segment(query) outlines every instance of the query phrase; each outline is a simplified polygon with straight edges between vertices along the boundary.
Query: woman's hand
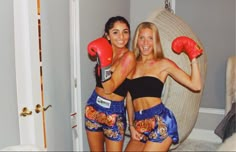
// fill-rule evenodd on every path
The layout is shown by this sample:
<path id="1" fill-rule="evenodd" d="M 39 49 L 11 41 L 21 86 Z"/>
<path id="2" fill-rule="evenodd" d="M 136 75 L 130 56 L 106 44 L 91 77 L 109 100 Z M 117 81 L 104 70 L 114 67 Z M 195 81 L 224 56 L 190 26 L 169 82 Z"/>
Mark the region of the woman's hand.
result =
<path id="1" fill-rule="evenodd" d="M 143 137 L 143 135 L 136 130 L 134 126 L 130 126 L 129 128 L 130 128 L 131 137 L 133 140 L 137 140 L 140 141 Z"/>

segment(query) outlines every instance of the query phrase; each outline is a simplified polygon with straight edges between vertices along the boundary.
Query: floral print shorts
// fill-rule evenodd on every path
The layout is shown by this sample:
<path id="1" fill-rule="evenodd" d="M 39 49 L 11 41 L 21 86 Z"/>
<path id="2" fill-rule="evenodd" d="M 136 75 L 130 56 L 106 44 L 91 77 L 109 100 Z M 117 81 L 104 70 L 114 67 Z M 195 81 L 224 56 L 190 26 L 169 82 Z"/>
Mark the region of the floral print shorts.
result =
<path id="1" fill-rule="evenodd" d="M 126 120 L 126 111 L 124 105 L 124 101 L 111 101 L 97 95 L 98 94 L 94 91 L 90 98 L 89 99 L 85 108 L 85 126 L 86 130 L 90 131 L 99 132 L 103 132 L 106 137 L 111 140 L 116 141 L 120 141 L 124 139 L 124 135 L 126 128 L 127 125 Z"/>
<path id="2" fill-rule="evenodd" d="M 168 136 L 172 138 L 174 144 L 178 143 L 179 138 L 178 133 L 178 129 L 176 120 L 173 113 L 161 103 L 149 109 L 141 111 L 135 112 L 135 117 L 134 126 L 138 132 L 142 133 L 144 135 L 142 139 L 139 141 L 146 143 L 148 140 L 154 142 L 161 142 L 168 137 Z"/>

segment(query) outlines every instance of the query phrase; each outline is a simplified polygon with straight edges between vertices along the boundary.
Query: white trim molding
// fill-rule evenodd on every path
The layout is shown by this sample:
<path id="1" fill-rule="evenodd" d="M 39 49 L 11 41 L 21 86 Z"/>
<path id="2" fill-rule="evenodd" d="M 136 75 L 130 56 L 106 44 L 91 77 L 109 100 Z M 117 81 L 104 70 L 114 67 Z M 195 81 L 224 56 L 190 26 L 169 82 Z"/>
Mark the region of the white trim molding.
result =
<path id="1" fill-rule="evenodd" d="M 83 135 L 82 137 L 83 128 L 82 123 L 78 123 L 83 121 L 82 107 L 82 103 L 79 101 L 82 101 L 81 96 L 81 86 L 80 81 L 81 83 L 80 66 L 80 33 L 79 28 L 80 30 L 79 21 L 79 0 L 70 0 L 70 49 L 71 69 L 71 89 L 73 90 L 71 93 L 72 100 L 71 107 L 71 124 L 72 129 L 73 151 L 83 151 Z"/>
<path id="2" fill-rule="evenodd" d="M 225 110 L 224 109 L 220 109 L 208 108 L 200 108 L 199 111 L 199 113 L 203 113 L 212 114 L 224 115 L 225 114 Z"/>

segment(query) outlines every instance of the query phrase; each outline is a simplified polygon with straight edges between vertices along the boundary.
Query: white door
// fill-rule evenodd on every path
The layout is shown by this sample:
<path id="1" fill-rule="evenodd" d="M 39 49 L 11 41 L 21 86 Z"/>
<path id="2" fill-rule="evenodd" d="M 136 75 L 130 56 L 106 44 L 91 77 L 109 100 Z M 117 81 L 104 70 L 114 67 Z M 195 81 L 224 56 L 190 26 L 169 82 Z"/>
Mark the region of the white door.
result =
<path id="1" fill-rule="evenodd" d="M 16 74 L 17 96 L 18 110 L 20 133 L 20 144 L 31 144 L 36 145 L 40 147 L 44 147 L 44 141 L 42 121 L 42 115 L 36 115 L 34 112 L 36 104 L 41 104 L 42 99 L 41 95 L 40 84 L 40 73 L 39 69 L 40 65 L 39 60 L 39 52 L 37 24 L 37 9 L 37 5 L 36 1 L 21 0 L 23 1 L 14 0 L 14 26 L 15 48 L 15 58 Z M 26 109 L 25 111 L 22 109 Z"/>
<path id="2" fill-rule="evenodd" d="M 51 151 L 64 150 L 62 151 L 82 150 L 82 146 L 78 131 L 80 131 L 82 127 L 77 124 L 77 127 L 73 128 L 77 121 L 71 123 L 71 118 L 75 118 L 70 113 L 80 113 L 79 105 L 76 104 L 80 90 L 77 88 L 75 83 L 79 80 L 77 72 L 78 68 L 73 65 L 77 61 L 70 58 L 75 56 L 76 48 L 71 46 L 77 38 L 71 39 L 70 29 L 72 23 L 76 24 L 74 19 L 70 19 L 72 14 L 70 10 L 71 3 L 78 5 L 78 0 L 67 1 L 69 0 L 40 0 L 40 16 L 37 15 L 37 0 L 14 0 L 15 44 L 16 73 L 17 81 L 17 93 L 20 133 L 20 144 L 33 144 Z M 39 56 L 39 46 L 41 46 L 42 54 Z M 37 105 L 40 106 L 39 111 L 35 111 Z M 42 77 L 40 77 L 40 65 L 41 67 Z M 39 19 L 40 21 L 40 31 L 38 24 Z M 27 108 L 26 112 L 23 112 L 23 108 L 24 110 Z M 43 85 L 40 84 L 42 79 Z M 75 117 L 76 120 L 81 118 Z M 39 39 L 39 32 L 40 34 L 40 42 Z M 77 43 L 72 46 L 78 45 Z M 75 32 L 79 31 L 73 30 Z"/>

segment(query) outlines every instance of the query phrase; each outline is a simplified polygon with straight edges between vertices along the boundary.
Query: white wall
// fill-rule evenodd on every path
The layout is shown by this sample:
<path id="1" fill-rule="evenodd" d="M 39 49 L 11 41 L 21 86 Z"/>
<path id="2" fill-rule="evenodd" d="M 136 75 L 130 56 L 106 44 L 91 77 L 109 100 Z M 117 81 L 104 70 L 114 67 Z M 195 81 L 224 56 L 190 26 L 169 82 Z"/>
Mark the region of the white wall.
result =
<path id="1" fill-rule="evenodd" d="M 225 88 L 226 80 L 225 82 L 226 74 L 226 64 L 228 57 L 235 54 L 235 0 L 229 0 L 225 1 L 219 0 L 197 0 L 199 1 L 191 0 L 178 0 L 176 3 L 176 14 L 186 21 L 192 28 L 193 30 L 198 36 L 202 42 L 205 48 L 205 52 L 207 53 L 208 63 L 206 82 L 202 100 L 201 107 L 211 108 L 224 109 L 225 105 Z"/>
<path id="2" fill-rule="evenodd" d="M 40 0 L 41 12 L 41 31 L 42 53 L 42 61 L 43 81 L 44 101 L 45 107 L 52 104 L 52 107 L 45 112 L 47 141 L 47 150 L 62 151 L 71 151 L 73 150 L 71 126 L 70 114 L 71 112 L 71 86 L 70 55 L 70 25 L 69 4 L 69 0 Z"/>
<path id="3" fill-rule="evenodd" d="M 1 19 L 0 26 L 0 62 L 1 60 L 0 67 L 1 71 L 0 78 L 0 95 L 1 99 L 0 114 L 0 123 L 1 121 L 0 130 L 0 149 L 9 145 L 9 144 L 19 144 L 20 141 L 19 136 L 18 111 L 17 108 L 16 86 L 15 71 L 15 65 L 14 38 L 13 14 L 13 0 L 0 0 L 0 21 Z"/>
<path id="4" fill-rule="evenodd" d="M 133 37 L 133 35 L 135 31 L 135 29 L 139 23 L 147 19 L 148 16 L 156 9 L 162 7 L 164 7 L 164 0 L 144 0 L 146 1 L 140 0 L 130 0 L 130 15 L 131 33 Z"/>

